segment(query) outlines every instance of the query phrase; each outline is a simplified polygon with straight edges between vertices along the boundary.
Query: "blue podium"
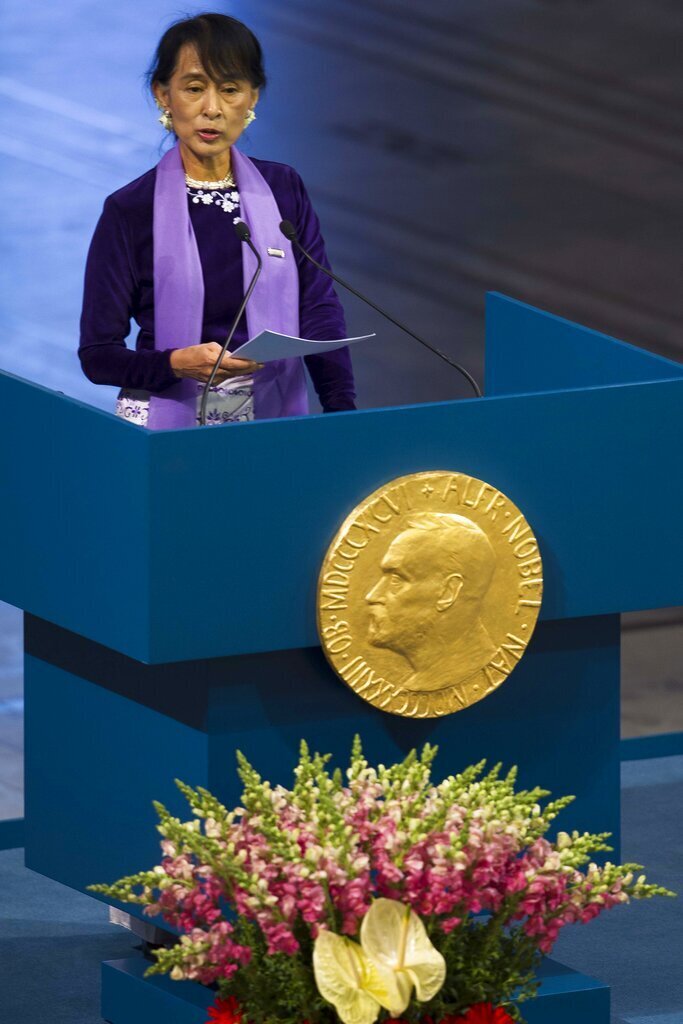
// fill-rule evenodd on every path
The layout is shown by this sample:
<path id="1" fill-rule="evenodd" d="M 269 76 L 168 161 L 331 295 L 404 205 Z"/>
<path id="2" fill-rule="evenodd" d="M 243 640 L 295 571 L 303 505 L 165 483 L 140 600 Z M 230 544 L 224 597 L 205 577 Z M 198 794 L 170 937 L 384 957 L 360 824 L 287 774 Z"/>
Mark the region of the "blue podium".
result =
<path id="1" fill-rule="evenodd" d="M 301 738 L 344 764 L 357 731 L 371 761 L 395 760 L 426 741 L 440 745 L 436 774 L 453 772 L 482 757 L 520 767 L 520 784 L 577 795 L 558 823 L 565 830 L 612 831 L 619 846 L 619 612 L 683 604 L 683 536 L 676 519 L 683 500 L 679 450 L 683 424 L 683 367 L 495 293 L 488 297 L 486 399 L 232 425 L 230 429 L 150 432 L 10 375 L 0 375 L 0 409 L 7 443 L 0 454 L 6 551 L 0 598 L 25 610 L 26 764 L 26 866 L 80 890 L 157 863 L 159 855 L 152 799 L 184 812 L 173 778 L 206 787 L 231 804 L 240 796 L 233 755 L 237 746 L 271 780 L 288 782 Z M 419 721 L 387 715 L 362 701 L 331 671 L 319 648 L 315 626 L 316 579 L 324 553 L 343 518 L 368 494 L 394 477 L 425 470 L 457 470 L 494 484 L 522 510 L 539 540 L 546 576 L 541 618 L 525 658 L 501 688 L 471 708 L 446 718 Z M 103 974 L 103 1017 L 114 1024 L 203 1024 L 212 994 L 188 983 L 143 979 L 143 959 L 108 963 Z M 530 1024 L 609 1024 L 607 987 L 549 961 L 544 968 L 540 998 L 524 1010 Z"/>

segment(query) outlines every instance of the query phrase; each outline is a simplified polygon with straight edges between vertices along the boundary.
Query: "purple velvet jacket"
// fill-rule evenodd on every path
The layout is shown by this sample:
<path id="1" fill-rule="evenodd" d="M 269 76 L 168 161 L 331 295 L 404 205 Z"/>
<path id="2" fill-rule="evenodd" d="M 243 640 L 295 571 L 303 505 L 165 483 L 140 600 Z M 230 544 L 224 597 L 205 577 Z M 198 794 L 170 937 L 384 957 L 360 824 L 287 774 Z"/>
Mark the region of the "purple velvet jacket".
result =
<path id="1" fill-rule="evenodd" d="M 91 243 L 86 266 L 79 355 L 84 373 L 92 382 L 159 393 L 178 381 L 169 364 L 172 349 L 157 351 L 154 347 L 153 243 L 152 219 L 155 167 L 107 198 Z M 198 246 L 205 287 L 202 341 L 223 343 L 243 295 L 241 244 L 234 233 L 233 219 L 239 211 L 224 212 L 219 206 L 191 202 L 188 196 L 191 221 Z M 293 222 L 302 243 L 318 261 L 328 266 L 319 222 L 298 172 L 286 165 L 262 160 L 253 161 L 270 186 L 283 218 Z M 331 281 L 297 253 L 296 257 L 300 283 L 300 336 L 316 340 L 332 340 L 346 336 L 344 313 Z M 355 391 L 349 351 L 346 347 L 330 353 L 305 357 L 305 362 L 324 411 L 328 412 L 355 409 Z M 125 345 L 131 318 L 140 326 L 135 351 Z M 243 315 L 230 348 L 234 349 L 247 340 L 246 319 Z"/>

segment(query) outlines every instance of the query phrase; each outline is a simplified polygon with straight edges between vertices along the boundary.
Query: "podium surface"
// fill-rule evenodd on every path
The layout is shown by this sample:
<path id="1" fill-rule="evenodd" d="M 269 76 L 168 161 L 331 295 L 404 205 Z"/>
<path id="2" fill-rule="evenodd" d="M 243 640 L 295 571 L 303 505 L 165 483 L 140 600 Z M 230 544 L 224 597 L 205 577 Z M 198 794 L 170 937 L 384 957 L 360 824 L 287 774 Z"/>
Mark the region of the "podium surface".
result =
<path id="1" fill-rule="evenodd" d="M 395 477 L 427 469 L 451 469 L 491 482 L 520 506 L 539 537 L 545 570 L 545 591 L 541 619 L 555 620 L 680 604 L 680 585 L 668 565 L 683 558 L 683 534 L 669 528 L 683 497 L 683 478 L 678 471 L 682 366 L 506 299 L 489 297 L 486 399 L 235 424 L 230 429 L 150 431 L 12 376 L 2 375 L 2 415 L 13 442 L 0 453 L 0 476 L 10 503 L 2 513 L 12 536 L 2 583 L 3 600 L 148 664 L 317 645 L 314 608 L 319 563 L 338 524 L 364 496 Z M 667 556 L 662 560 L 661 519 L 666 532 Z M 237 581 L 237 591 L 226 595 L 226 581 Z M 212 566 L 205 562 L 217 541 Z"/>
<path id="2" fill-rule="evenodd" d="M 26 865 L 78 889 L 153 865 L 159 858 L 152 799 L 182 812 L 172 779 L 207 787 L 228 804 L 240 799 L 233 759 L 236 746 L 272 781 L 288 782 L 301 738 L 345 764 L 353 735 L 360 732 L 369 760 L 388 762 L 427 742 L 439 744 L 436 774 L 446 775 L 482 758 L 520 766 L 520 784 L 577 795 L 558 823 L 558 828 L 619 833 L 619 611 L 683 604 L 683 537 L 674 520 L 683 500 L 679 449 L 683 423 L 683 367 L 506 298 L 492 294 L 488 303 L 486 399 L 232 425 L 227 429 L 150 432 L 9 375 L 0 376 L 0 413 L 13 440 L 0 454 L 6 536 L 10 536 L 0 598 L 26 610 Z M 521 664 L 497 691 L 470 708 L 443 719 L 414 720 L 389 715 L 362 702 L 334 673 L 320 653 L 315 626 L 317 577 L 324 553 L 344 517 L 368 494 L 394 478 L 427 469 L 465 473 L 497 487 L 519 507 L 539 540 L 545 579 L 541 619 Z"/>

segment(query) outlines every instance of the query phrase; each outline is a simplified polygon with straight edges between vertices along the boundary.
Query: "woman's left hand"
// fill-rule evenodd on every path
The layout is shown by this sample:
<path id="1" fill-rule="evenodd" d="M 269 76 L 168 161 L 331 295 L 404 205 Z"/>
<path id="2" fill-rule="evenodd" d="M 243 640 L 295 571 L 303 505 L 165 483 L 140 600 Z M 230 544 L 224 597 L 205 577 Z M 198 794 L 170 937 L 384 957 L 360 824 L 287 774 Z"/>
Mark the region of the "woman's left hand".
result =
<path id="1" fill-rule="evenodd" d="M 180 378 L 191 378 L 204 383 L 208 381 L 221 351 L 221 347 L 218 343 L 210 342 L 174 350 L 170 357 L 170 364 L 176 376 Z M 262 369 L 264 364 L 233 357 L 226 352 L 213 381 L 218 384 L 235 377 L 250 375 Z"/>

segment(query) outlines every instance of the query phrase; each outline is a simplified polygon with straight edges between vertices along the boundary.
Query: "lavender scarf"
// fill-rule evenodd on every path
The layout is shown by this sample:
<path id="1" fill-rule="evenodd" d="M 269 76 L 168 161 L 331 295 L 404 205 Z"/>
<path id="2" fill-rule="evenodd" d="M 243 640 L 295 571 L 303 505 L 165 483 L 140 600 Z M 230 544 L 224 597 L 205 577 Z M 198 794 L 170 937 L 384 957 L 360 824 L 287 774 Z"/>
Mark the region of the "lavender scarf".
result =
<path id="1" fill-rule="evenodd" d="M 202 331 L 204 291 L 201 263 L 188 209 L 184 170 L 177 143 L 159 162 L 156 175 L 153 220 L 155 323 L 155 346 L 158 350 L 200 344 Z M 299 334 L 299 289 L 298 272 L 291 245 L 278 230 L 281 216 L 271 189 L 252 161 L 233 146 L 231 152 L 232 170 L 240 196 L 241 217 L 249 226 L 253 243 L 263 259 L 263 269 L 246 311 L 249 338 L 266 328 L 294 336 Z M 297 358 L 268 363 L 254 378 L 254 415 L 259 419 L 308 413 L 307 393 L 302 361 Z M 148 423 L 149 429 L 170 429 L 195 425 L 197 388 L 195 380 L 183 379 L 160 394 L 151 396 Z M 248 248 L 243 246 L 243 278 L 245 292 L 256 267 L 256 259 Z M 267 246 L 285 250 L 285 259 L 268 257 Z"/>

